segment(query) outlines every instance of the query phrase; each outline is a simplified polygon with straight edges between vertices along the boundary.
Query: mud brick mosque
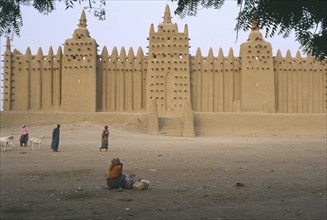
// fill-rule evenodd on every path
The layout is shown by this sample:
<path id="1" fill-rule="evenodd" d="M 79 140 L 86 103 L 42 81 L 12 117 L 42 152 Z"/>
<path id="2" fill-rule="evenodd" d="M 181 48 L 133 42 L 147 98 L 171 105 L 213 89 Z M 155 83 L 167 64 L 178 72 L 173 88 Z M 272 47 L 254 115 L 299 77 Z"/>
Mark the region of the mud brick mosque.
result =
<path id="1" fill-rule="evenodd" d="M 10 42 L 8 38 L 4 55 L 4 112 L 72 112 L 97 113 L 101 112 L 114 113 L 138 113 L 144 115 L 149 133 L 164 133 L 170 129 L 185 136 L 194 136 L 195 125 L 202 127 L 206 118 L 214 119 L 221 117 L 221 113 L 229 113 L 238 117 L 243 114 L 308 115 L 324 118 L 326 113 L 325 102 L 327 65 L 325 60 L 319 61 L 310 56 L 302 57 L 299 51 L 294 58 L 288 50 L 284 58 L 279 50 L 273 57 L 271 44 L 265 40 L 257 27 L 253 26 L 248 39 L 240 47 L 240 57 L 235 57 L 231 48 L 225 55 L 221 48 L 216 55 L 211 48 L 207 55 L 203 56 L 199 48 L 194 56 L 189 53 L 189 41 L 188 26 L 184 25 L 184 30 L 180 33 L 176 23 L 172 23 L 170 10 L 168 4 L 165 9 L 162 23 L 158 24 L 157 31 L 151 23 L 148 37 L 149 45 L 146 53 L 140 48 L 135 52 L 131 47 L 127 52 L 123 46 L 119 52 L 116 47 L 109 53 L 105 46 L 99 55 L 97 41 L 90 36 L 84 11 L 82 12 L 79 24 L 72 37 L 65 41 L 63 48 L 59 47 L 55 54 L 51 46 L 46 56 L 40 47 L 36 55 L 31 54 L 30 48 L 23 54 L 15 49 L 11 51 Z"/>

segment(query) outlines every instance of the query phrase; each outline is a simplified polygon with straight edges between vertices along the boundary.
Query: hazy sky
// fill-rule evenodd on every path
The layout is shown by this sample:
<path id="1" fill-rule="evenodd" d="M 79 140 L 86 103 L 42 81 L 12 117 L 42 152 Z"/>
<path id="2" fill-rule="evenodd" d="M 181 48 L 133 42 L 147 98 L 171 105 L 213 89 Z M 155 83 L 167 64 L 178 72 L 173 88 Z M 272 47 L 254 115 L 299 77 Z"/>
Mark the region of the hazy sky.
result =
<path id="1" fill-rule="evenodd" d="M 172 22 L 178 24 L 179 31 L 183 31 L 186 23 L 189 29 L 190 47 L 190 54 L 195 56 L 197 48 L 201 48 L 202 55 L 207 56 L 209 49 L 213 49 L 214 56 L 218 55 L 219 48 L 221 47 L 225 56 L 228 55 L 229 48 L 233 48 L 235 57 L 239 55 L 240 44 L 246 41 L 250 32 L 238 32 L 238 40 L 234 28 L 236 23 L 235 19 L 239 10 L 234 0 L 226 0 L 224 5 L 220 10 L 208 9 L 200 9 L 196 17 L 186 17 L 182 19 L 173 13 L 178 3 L 166 0 L 128 1 L 119 0 L 113 1 L 106 1 L 106 11 L 107 15 L 105 21 L 100 21 L 86 10 L 88 29 L 92 38 L 96 40 L 99 46 L 99 53 L 101 53 L 103 46 L 107 46 L 109 54 L 111 54 L 112 48 L 116 46 L 119 52 L 121 47 L 125 47 L 126 51 L 131 47 L 137 52 L 138 47 L 142 48 L 144 53 L 147 52 L 149 29 L 153 22 L 156 32 L 158 24 L 163 21 L 165 7 L 168 3 L 170 7 L 172 18 Z M 32 7 L 22 7 L 23 26 L 21 30 L 20 37 L 16 37 L 11 41 L 12 49 L 16 49 L 24 54 L 29 46 L 34 56 L 37 52 L 38 48 L 41 47 L 44 54 L 48 54 L 49 47 L 52 46 L 55 53 L 58 47 L 63 45 L 65 40 L 72 37 L 73 32 L 77 27 L 82 10 L 82 7 L 77 4 L 73 9 L 65 10 L 64 2 L 57 2 L 56 6 L 56 10 L 48 15 L 43 15 L 39 13 Z M 272 44 L 273 52 L 274 57 L 280 48 L 283 57 L 289 48 L 294 57 L 300 45 L 294 40 L 294 34 L 285 39 L 280 36 L 265 39 Z M 5 49 L 6 38 L 1 36 L 0 50 L 2 56 Z M 1 61 L 1 78 L 3 77 L 3 70 Z M 0 105 L 0 111 L 2 106 L 2 99 Z"/>
<path id="2" fill-rule="evenodd" d="M 236 5 L 235 1 L 226 1 L 225 5 L 219 10 L 209 9 L 201 9 L 196 17 L 185 17 L 184 20 L 173 14 L 177 4 L 176 2 L 155 0 L 151 1 L 106 1 L 107 20 L 101 22 L 91 14 L 86 11 L 89 32 L 92 38 L 96 39 L 101 53 L 103 46 L 108 46 L 110 54 L 113 47 L 116 46 L 119 52 L 121 47 L 125 47 L 126 50 L 132 46 L 136 52 L 138 47 L 142 47 L 143 51 L 147 52 L 148 39 L 150 24 L 153 23 L 156 31 L 158 25 L 162 20 L 166 3 L 170 6 L 172 17 L 172 22 L 177 23 L 180 31 L 183 31 L 185 24 L 188 24 L 190 41 L 190 53 L 194 56 L 198 47 L 201 48 L 202 55 L 206 56 L 211 46 L 216 56 L 220 47 L 222 48 L 225 55 L 227 55 L 229 48 L 233 47 L 235 56 L 239 54 L 239 45 L 247 39 L 249 33 L 240 32 L 236 41 L 236 33 L 234 29 L 236 23 L 235 19 L 239 10 Z M 71 38 L 73 32 L 76 28 L 82 11 L 82 7 L 78 5 L 73 9 L 64 10 L 64 2 L 55 4 L 57 9 L 48 15 L 39 14 L 36 10 L 31 7 L 22 7 L 23 25 L 20 37 L 15 37 L 11 43 L 13 49 L 15 48 L 24 53 L 29 45 L 33 55 L 36 54 L 39 47 L 42 47 L 44 54 L 47 54 L 50 46 L 52 46 L 55 52 L 57 48 L 62 45 L 67 38 Z M 266 39 L 272 43 L 273 51 L 274 56 L 279 48 L 284 56 L 289 48 L 294 57 L 300 45 L 295 41 L 293 36 L 284 40 L 281 36 Z M 2 54 L 5 48 L 5 39 L 1 38 Z"/>

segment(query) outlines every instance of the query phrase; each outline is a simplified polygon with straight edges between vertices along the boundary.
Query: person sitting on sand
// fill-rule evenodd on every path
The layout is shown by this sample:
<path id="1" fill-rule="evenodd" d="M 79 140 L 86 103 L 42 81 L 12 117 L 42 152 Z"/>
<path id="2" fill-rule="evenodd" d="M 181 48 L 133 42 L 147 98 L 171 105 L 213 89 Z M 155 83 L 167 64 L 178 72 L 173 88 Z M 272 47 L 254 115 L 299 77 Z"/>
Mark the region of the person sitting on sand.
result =
<path id="1" fill-rule="evenodd" d="M 100 151 L 103 149 L 106 149 L 106 151 L 108 150 L 109 134 L 109 130 L 107 124 L 104 128 L 103 132 L 102 130 L 101 140 L 101 144 Z"/>
<path id="2" fill-rule="evenodd" d="M 122 171 L 123 167 L 123 164 L 121 163 L 119 158 L 113 158 L 107 174 L 107 184 L 110 190 L 114 189 L 125 188 L 125 181 L 124 183 L 125 177 Z"/>

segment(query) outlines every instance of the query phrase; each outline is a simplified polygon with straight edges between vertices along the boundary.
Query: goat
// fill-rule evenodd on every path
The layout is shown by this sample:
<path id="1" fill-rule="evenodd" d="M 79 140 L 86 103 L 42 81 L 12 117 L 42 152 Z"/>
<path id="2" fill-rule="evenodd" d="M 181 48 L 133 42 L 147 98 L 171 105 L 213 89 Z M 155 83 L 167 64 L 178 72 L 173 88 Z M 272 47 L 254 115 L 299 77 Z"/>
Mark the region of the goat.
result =
<path id="1" fill-rule="evenodd" d="M 30 141 L 32 149 L 34 150 L 34 145 L 38 145 L 39 150 L 40 148 L 40 146 L 44 137 L 42 134 L 40 138 L 38 138 L 34 137 L 30 138 Z"/>
<path id="2" fill-rule="evenodd" d="M 0 144 L 1 148 L 3 148 L 5 152 L 8 148 L 14 149 L 15 147 L 13 143 L 12 142 L 13 138 L 14 139 L 13 135 L 12 135 L 5 137 L 1 137 L 0 140 Z"/>

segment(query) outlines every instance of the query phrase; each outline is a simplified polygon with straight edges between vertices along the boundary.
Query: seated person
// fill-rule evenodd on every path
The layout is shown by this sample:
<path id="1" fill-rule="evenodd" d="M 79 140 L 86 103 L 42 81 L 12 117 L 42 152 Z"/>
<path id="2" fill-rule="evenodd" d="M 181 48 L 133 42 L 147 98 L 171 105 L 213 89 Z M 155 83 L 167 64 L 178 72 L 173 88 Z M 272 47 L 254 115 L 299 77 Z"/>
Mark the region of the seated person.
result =
<path id="1" fill-rule="evenodd" d="M 125 181 L 125 176 L 122 172 L 123 165 L 120 161 L 119 158 L 113 158 L 110 165 L 109 170 L 107 174 L 107 184 L 110 190 L 114 189 L 125 188 L 125 184 L 124 179 Z"/>

